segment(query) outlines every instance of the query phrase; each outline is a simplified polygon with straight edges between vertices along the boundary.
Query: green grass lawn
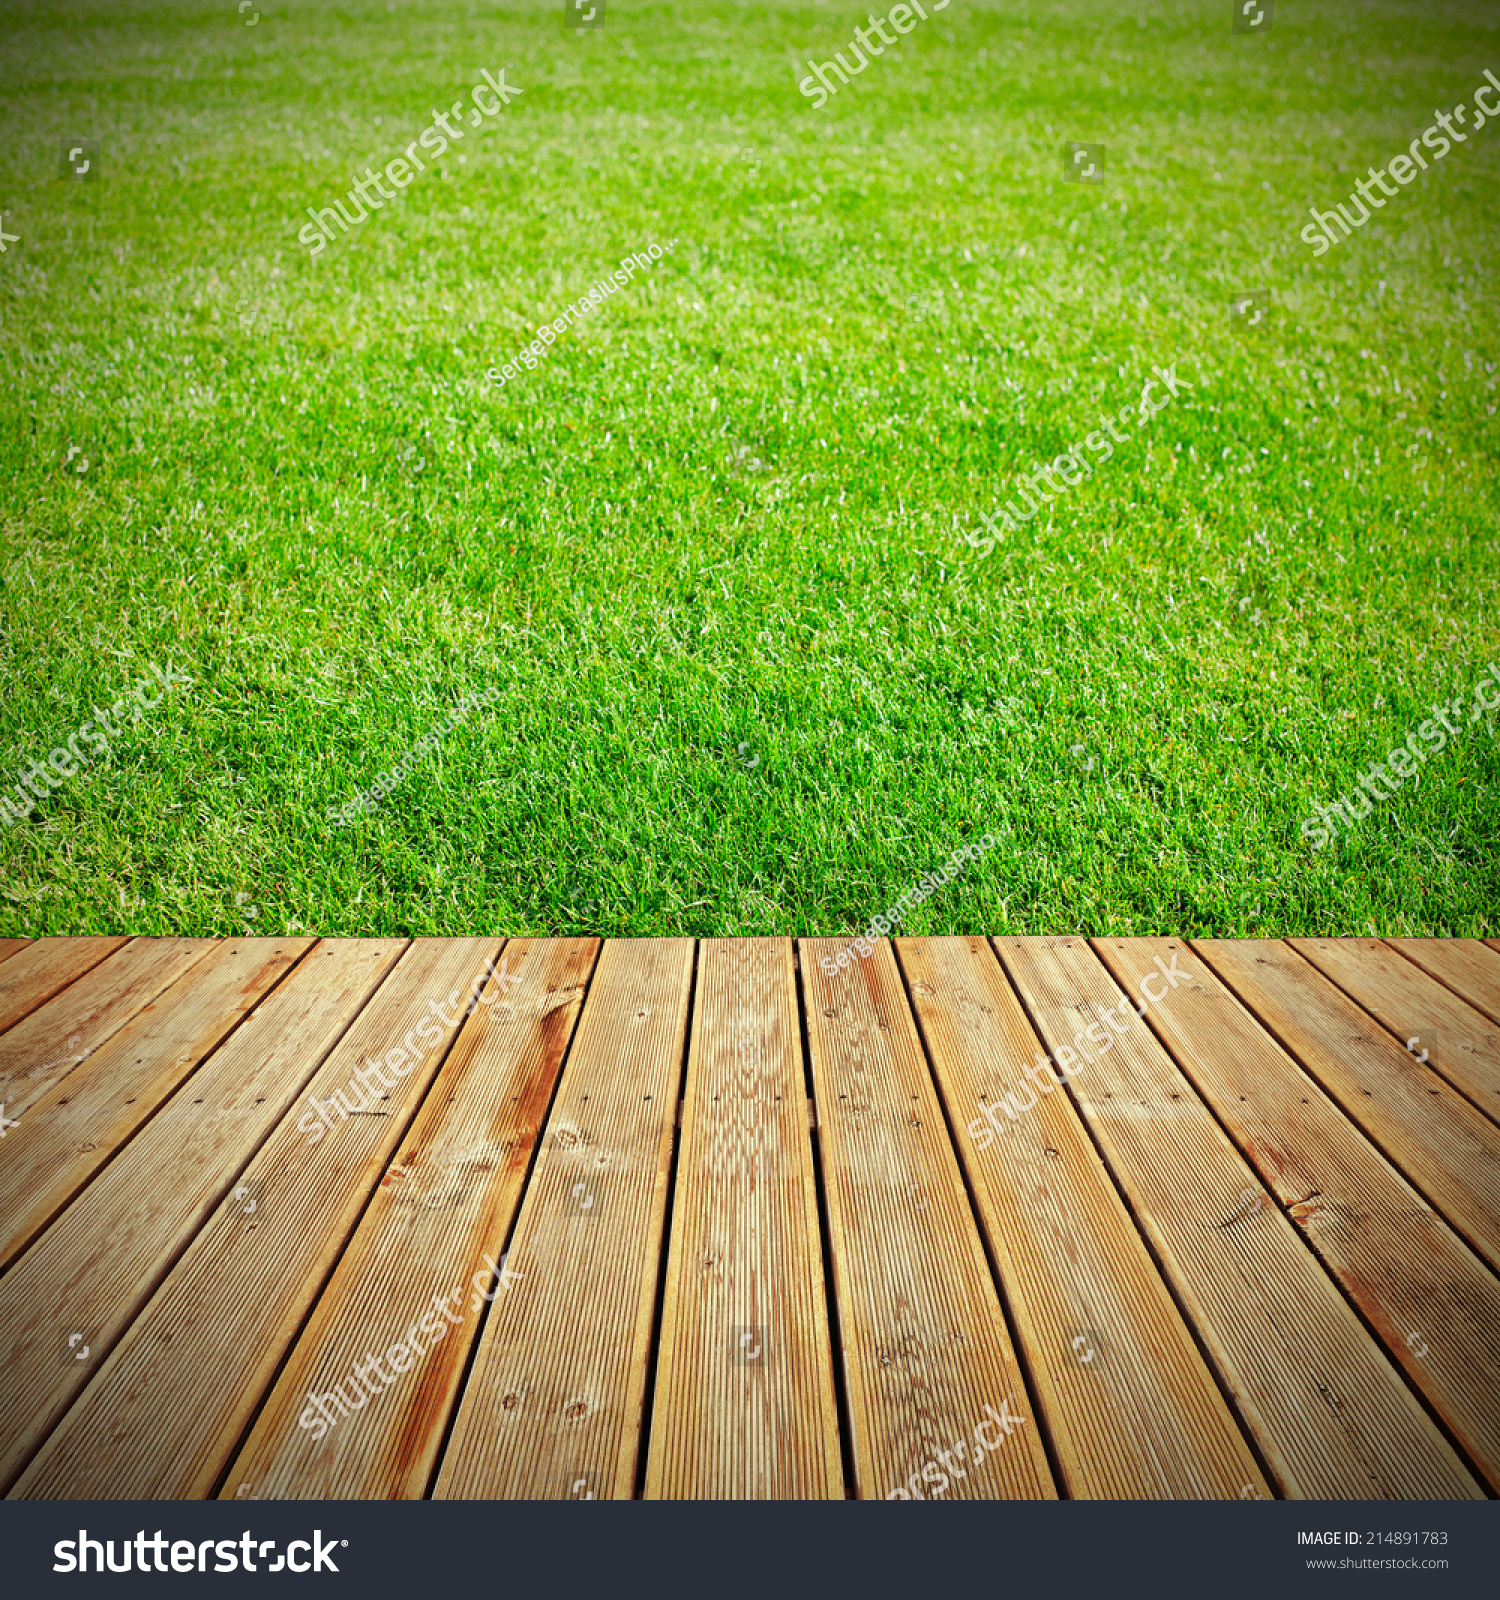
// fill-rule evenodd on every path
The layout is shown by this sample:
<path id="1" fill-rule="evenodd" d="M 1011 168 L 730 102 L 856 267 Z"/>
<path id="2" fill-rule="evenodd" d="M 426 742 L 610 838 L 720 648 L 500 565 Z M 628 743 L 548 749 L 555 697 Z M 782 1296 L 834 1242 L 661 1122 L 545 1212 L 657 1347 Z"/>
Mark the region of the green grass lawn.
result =
<path id="1" fill-rule="evenodd" d="M 1235 37 L 1228 0 L 1108 5 L 953 0 L 817 110 L 796 81 L 849 42 L 866 6 L 609 3 L 604 28 L 565 32 L 560 4 L 265 0 L 179 5 L 74 0 L 9 7 L 3 18 L 0 299 L 0 788 L 129 691 L 153 662 L 189 678 L 0 837 L 0 934 L 234 932 L 381 933 L 836 934 L 861 927 L 961 843 L 990 832 L 996 848 L 916 911 L 906 932 L 1495 933 L 1500 927 L 1496 716 L 1483 715 L 1351 833 L 1315 851 L 1301 823 L 1500 659 L 1496 547 L 1498 126 L 1477 133 L 1319 260 L 1298 232 L 1500 67 L 1495 12 L 1481 5 L 1286 3 L 1267 37 Z M 502 69 L 523 94 L 314 260 L 297 228 L 481 79 Z M 1137 402 L 1154 364 L 1195 385 L 985 558 L 962 536 L 1013 492 L 1012 479 Z M 484 376 L 631 252 L 676 239 L 674 248 L 504 388 Z M 370 814 L 330 821 L 466 695 L 491 694 Z M 1103 182 L 1064 181 L 1068 140 L 1104 146 Z M 97 183 L 60 176 L 61 142 L 97 139 Z M 1254 325 L 1229 304 L 1254 289 L 1269 307 Z"/>

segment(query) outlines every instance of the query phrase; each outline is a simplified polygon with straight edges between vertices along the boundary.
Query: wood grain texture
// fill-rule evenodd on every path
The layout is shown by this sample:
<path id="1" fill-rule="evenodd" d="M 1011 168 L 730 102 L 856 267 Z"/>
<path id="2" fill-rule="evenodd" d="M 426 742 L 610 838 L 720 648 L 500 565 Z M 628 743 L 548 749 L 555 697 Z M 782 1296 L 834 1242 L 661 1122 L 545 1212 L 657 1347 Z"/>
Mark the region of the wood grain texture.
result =
<path id="1" fill-rule="evenodd" d="M 608 940 L 602 951 L 514 1234 L 507 1267 L 521 1276 L 491 1307 L 435 1486 L 434 1498 L 625 1499 L 633 1494 L 640 1451 L 646 1381 L 694 956 L 691 939 Z"/>
<path id="2" fill-rule="evenodd" d="M 239 1173 L 400 953 L 403 941 L 328 941 L 309 953 L 250 1019 L 224 1043 L 0 1281 L 0 1369 L 5 1372 L 6 1404 L 0 1412 L 0 1491 L 9 1486 L 192 1238 L 206 1225 L 237 1229 L 264 1197 L 249 1188 L 229 1194 Z M 83 1335 L 73 1349 L 67 1343 L 72 1333 Z"/>
<path id="3" fill-rule="evenodd" d="M 250 939 L 224 942 L 192 967 L 192 981 L 178 984 L 141 1009 L 135 1018 L 33 1104 L 8 1136 L 5 1162 L 0 1167 L 0 1267 L 8 1266 L 240 1023 L 268 995 L 313 943 L 310 939 Z"/>
<path id="4" fill-rule="evenodd" d="M 0 971 L 0 1035 L 128 942 L 126 937 L 59 938 L 45 936 L 11 957 Z"/>
<path id="5" fill-rule="evenodd" d="M 1003 939 L 995 945 L 1052 1051 L 1098 1022 L 1107 1036 L 1069 1086 L 1086 1123 L 1258 1449 L 1289 1499 L 1471 1498 L 1482 1493 L 1279 1207 L 1267 1204 L 1255 1176 L 1183 1075 L 1123 997 L 1109 972 L 1083 939 Z M 1164 995 L 1152 1010 L 1171 1008 L 1174 993 L 1160 977 L 1145 993 Z M 1137 993 L 1158 971 L 1130 975 L 1125 987 Z"/>
<path id="6" fill-rule="evenodd" d="M 1500 955 L 1479 939 L 1392 939 L 1385 941 L 1403 956 L 1435 977 L 1495 1023 L 1500 1023 Z"/>
<path id="7" fill-rule="evenodd" d="M 1072 1498 L 1269 1498 L 1269 1487 L 1073 1105 L 1041 1067 L 1045 1055 L 993 952 L 983 938 L 897 939 L 896 949 L 973 1192 L 1068 1493 Z M 1013 1120 L 1001 1097 L 1015 1085 L 1035 1104 Z M 1039 1096 L 1021 1075 L 1031 1066 Z"/>
<path id="8" fill-rule="evenodd" d="M 518 982 L 464 1028 L 380 1185 L 220 1492 L 222 1498 L 370 1499 L 419 1498 L 425 1494 L 486 1304 L 482 1296 L 513 1292 L 499 1284 L 489 1264 L 500 1265 L 537 1137 L 545 1118 L 598 949 L 597 939 L 510 941 L 504 952 L 505 972 Z M 311 1401 L 343 1384 L 350 1403 L 359 1396 L 348 1375 L 373 1352 L 380 1363 L 402 1341 L 413 1354 L 397 1351 L 389 1398 L 378 1374 L 365 1370 L 376 1393 L 345 1416 L 331 1399 L 325 1420 Z M 435 1311 L 437 1300 L 446 1298 L 457 1323 Z M 424 1337 L 419 1324 L 426 1313 L 435 1332 Z"/>
<path id="9" fill-rule="evenodd" d="M 29 945 L 32 941 L 26 938 L 2 938 L 0 942 L 0 963 L 2 963 Z"/>
<path id="10" fill-rule="evenodd" d="M 1495 1490 L 1500 1482 L 1500 1282 L 1194 954 L 1161 939 L 1104 939 L 1093 943 L 1119 982 L 1174 958 L 1192 981 L 1147 1015 L 1154 1028 L 1278 1202 Z"/>
<path id="11" fill-rule="evenodd" d="M 1378 939 L 1288 939 L 1292 947 L 1388 1029 L 1413 1053 L 1494 1120 L 1500 1119 L 1500 1027 Z"/>
<path id="12" fill-rule="evenodd" d="M 17 1498 L 205 1498 L 215 1491 L 290 1344 L 294 1340 L 464 1019 L 440 1022 L 430 1008 L 459 1009 L 459 998 L 500 942 L 486 939 L 414 941 L 239 1178 L 260 1196 L 256 1213 L 237 1226 L 209 1226 L 199 1233 L 41 1448 L 12 1491 Z M 438 1035 L 386 1092 L 367 1075 L 363 1087 L 347 1090 L 362 1062 L 393 1054 L 431 1014 Z M 335 1119 L 320 1139 L 314 1113 L 297 1114 L 311 1095 L 326 1103 L 343 1089 L 353 1114 Z"/>
<path id="13" fill-rule="evenodd" d="M 856 1494 L 861 1498 L 1039 1499 L 1056 1497 L 1044 1446 L 892 950 L 885 940 L 829 975 L 820 962 L 836 963 L 843 941 L 811 940 L 799 942 L 837 1300 L 840 1346 L 851 1422 Z M 1027 1421 L 998 1433 L 988 1426 L 991 1412 Z M 976 1463 L 977 1440 L 994 1449 Z M 943 1451 L 960 1471 L 944 1471 Z"/>
<path id="14" fill-rule="evenodd" d="M 1389 1035 L 1331 981 L 1288 945 L 1277 941 L 1193 941 L 1193 948 L 1426 1198 L 1493 1267 L 1500 1267 L 1500 1130 L 1443 1079 Z"/>
<path id="15" fill-rule="evenodd" d="M 10 1116 L 19 1116 L 151 1003 L 219 946 L 213 939 L 134 939 L 0 1036 L 0 1101 L 6 1102 Z"/>
<path id="16" fill-rule="evenodd" d="M 791 942 L 779 939 L 715 939 L 700 943 L 692 1038 L 683 1110 L 645 1494 L 648 1499 L 842 1499 L 844 1494 L 817 1200 Z"/>

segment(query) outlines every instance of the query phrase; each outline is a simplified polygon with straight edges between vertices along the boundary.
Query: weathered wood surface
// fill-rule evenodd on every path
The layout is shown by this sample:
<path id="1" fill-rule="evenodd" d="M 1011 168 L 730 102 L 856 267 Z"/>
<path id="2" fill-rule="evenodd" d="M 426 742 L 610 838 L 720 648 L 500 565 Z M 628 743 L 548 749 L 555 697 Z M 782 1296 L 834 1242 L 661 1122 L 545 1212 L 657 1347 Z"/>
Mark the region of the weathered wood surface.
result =
<path id="1" fill-rule="evenodd" d="M 0 941 L 0 1482 L 14 1497 L 779 1497 L 978 1498 L 1259 1496 L 1461 1498 L 1500 1490 L 1500 1128 L 1493 1116 L 1500 957 L 1495 941 L 1268 941 L 903 939 L 854 949 L 841 940 L 517 940 L 67 939 Z"/>
<path id="2" fill-rule="evenodd" d="M 9 1116 L 20 1117 L 46 1092 L 95 1052 L 149 1004 L 160 997 L 217 947 L 217 940 L 139 939 L 129 942 L 0 1036 L 0 1101 L 6 1102 Z"/>
<path id="3" fill-rule="evenodd" d="M 1387 942 L 1402 955 L 1436 977 L 1470 1005 L 1484 1013 L 1491 1022 L 1500 1023 L 1500 955 L 1479 939 L 1392 939 Z"/>
<path id="4" fill-rule="evenodd" d="M 500 947 L 496 939 L 414 941 L 239 1178 L 258 1199 L 255 1213 L 223 1217 L 200 1232 L 43 1445 L 12 1492 L 22 1498 L 207 1498 L 214 1494 L 280 1362 L 311 1309 L 464 1018 L 441 1024 L 429 1008 L 460 1009 L 460 997 Z M 378 1064 L 403 1047 L 409 1052 L 406 1072 L 386 1091 L 370 1067 L 362 1083 L 354 1076 L 368 1060 Z M 430 1015 L 438 1036 L 430 1045 L 417 1029 Z M 326 1103 L 327 1126 L 309 1109 L 311 1097 Z"/>
<path id="5" fill-rule="evenodd" d="M 185 1246 L 206 1226 L 236 1228 L 258 1212 L 266 1196 L 258 1187 L 235 1180 L 400 953 L 401 941 L 326 941 L 306 956 L 256 1012 L 161 1109 L 158 1114 L 0 1280 L 0 1368 L 5 1374 L 6 1404 L 0 1411 L 0 1491 L 11 1482 L 141 1309 Z"/>
<path id="6" fill-rule="evenodd" d="M 1387 1028 L 1410 1053 L 1448 1081 L 1493 1120 L 1500 1120 L 1500 1026 L 1378 939 L 1292 939 L 1288 943 Z"/>
<path id="7" fill-rule="evenodd" d="M 1280 941 L 1194 941 L 1194 948 L 1225 983 L 1250 1005 L 1257 1017 L 1388 1156 L 1426 1198 L 1494 1268 L 1500 1268 L 1500 1129 L 1299 954 Z"/>
<path id="8" fill-rule="evenodd" d="M 30 944 L 6 961 L 0 973 L 0 1034 L 56 995 L 128 942 L 125 937 L 94 937 L 70 939 L 47 937 Z"/>
<path id="9" fill-rule="evenodd" d="M 0 1171 L 0 1266 L 8 1266 L 37 1235 L 274 988 L 313 940 L 254 939 L 228 942 L 215 948 L 199 966 L 194 983 L 175 986 L 145 1007 L 99 1049 L 35 1101 L 10 1133 Z"/>

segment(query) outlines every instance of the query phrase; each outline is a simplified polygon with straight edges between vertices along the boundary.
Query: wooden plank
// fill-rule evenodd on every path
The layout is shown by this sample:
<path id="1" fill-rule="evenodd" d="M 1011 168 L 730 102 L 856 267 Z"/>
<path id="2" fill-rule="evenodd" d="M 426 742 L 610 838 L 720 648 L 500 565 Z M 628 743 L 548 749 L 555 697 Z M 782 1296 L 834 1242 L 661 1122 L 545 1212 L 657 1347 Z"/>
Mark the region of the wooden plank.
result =
<path id="1" fill-rule="evenodd" d="M 1500 1488 L 1500 1286 L 1485 1266 L 1194 954 L 1168 939 L 1095 940 L 1095 947 L 1120 982 L 1175 958 L 1190 979 L 1149 1015 L 1151 1023 L 1246 1158 L 1393 1356 L 1495 1489 Z"/>
<path id="2" fill-rule="evenodd" d="M 1045 1448 L 891 948 L 882 940 L 867 959 L 850 958 L 830 975 L 844 942 L 809 939 L 800 947 L 846 1392 L 851 1422 L 856 1494 L 861 1498 L 1055 1499 Z M 996 1414 L 1008 1420 L 997 1431 L 990 1424 Z"/>
<path id="3" fill-rule="evenodd" d="M 1465 1239 L 1494 1267 L 1500 1267 L 1500 1131 L 1433 1070 L 1419 1061 L 1296 951 L 1279 941 L 1207 940 L 1193 945 L 1203 959 Z"/>
<path id="4" fill-rule="evenodd" d="M 843 1499 L 844 1493 L 816 1191 L 791 941 L 766 939 L 713 939 L 701 943 L 651 1427 L 645 1498 L 700 1499 Z"/>
<path id="5" fill-rule="evenodd" d="M 2 938 L 0 942 L 0 964 L 6 960 L 28 946 L 32 941 L 28 938 Z"/>
<path id="6" fill-rule="evenodd" d="M 1069 1496 L 1088 1499 L 1270 1498 L 1265 1478 L 1067 1094 L 1055 1093 L 1038 1039 L 984 938 L 898 938 L 896 949 L 999 1274 Z M 1031 1112 L 1014 1121 L 998 1100 L 1031 1064 L 1043 1091 Z"/>
<path id="7" fill-rule="evenodd" d="M 18 1498 L 206 1498 L 215 1492 L 288 1348 L 293 1342 L 464 1018 L 443 1019 L 498 947 L 498 939 L 415 940 L 311 1080 L 302 1101 L 287 1113 L 237 1180 L 259 1196 L 256 1213 L 241 1226 L 203 1228 L 42 1446 L 11 1492 Z M 407 1073 L 383 1091 L 364 1062 L 389 1060 L 430 1016 L 435 1026 L 408 1048 Z M 320 1131 L 315 1109 L 299 1110 L 317 1099 L 330 1125 Z"/>
<path id="8" fill-rule="evenodd" d="M 152 1002 L 90 1057 L 38 1099 L 9 1133 L 0 1170 L 0 1268 L 7 1267 L 261 1001 L 314 942 L 309 939 L 252 939 L 225 942 L 193 967 L 185 979 Z"/>
<path id="9" fill-rule="evenodd" d="M 1492 1022 L 1500 1023 L 1500 956 L 1479 939 L 1390 939 L 1385 941 L 1403 956 L 1439 980 Z"/>
<path id="10" fill-rule="evenodd" d="M 434 1489 L 434 1498 L 630 1498 L 635 1486 L 672 1147 L 681 1079 L 694 946 L 690 939 L 630 939 L 605 943 L 518 1220 L 507 1266 L 518 1278 L 491 1306 Z"/>
<path id="11" fill-rule="evenodd" d="M 1378 939 L 1289 939 L 1287 943 L 1387 1028 L 1422 1063 L 1430 1067 L 1492 1119 L 1500 1119 L 1500 1028 Z"/>
<path id="12" fill-rule="evenodd" d="M 480 1295 L 500 1292 L 488 1263 L 499 1264 L 597 951 L 597 939 L 581 939 L 509 942 L 505 950 L 506 975 L 518 977 L 510 996 L 476 1014 L 449 1055 L 391 1165 L 382 1177 L 358 1228 L 220 1492 L 223 1499 L 418 1499 L 425 1493 L 485 1304 Z M 407 1342 L 410 1353 L 396 1353 L 395 1394 L 385 1400 L 379 1373 L 369 1379 L 377 1392 L 349 1413 L 331 1395 L 341 1385 L 353 1402 L 361 1392 L 349 1375 L 373 1348 L 383 1364 L 396 1343 Z M 434 1343 L 419 1330 L 424 1314 L 449 1335 Z M 434 1312 L 440 1297 L 460 1314 L 461 1326 Z M 326 1420 L 314 1402 L 328 1395 Z"/>
<path id="13" fill-rule="evenodd" d="M 1082 939 L 1004 939 L 995 943 L 1052 1053 L 1093 1024 L 1114 1042 L 1105 1050 L 1101 1038 L 1069 1088 L 1181 1306 L 1280 1488 L 1289 1498 L 1470 1498 L 1483 1493 L 1280 1209 L 1269 1203 L 1242 1157 Z M 1163 996 L 1153 1011 L 1173 1004 L 1166 978 L 1144 991 L 1142 981 L 1157 977 L 1155 966 L 1128 979 L 1126 988 Z"/>
<path id="14" fill-rule="evenodd" d="M 10 1484 L 201 1227 L 236 1229 L 260 1211 L 263 1196 L 235 1179 L 395 960 L 405 941 L 353 940 L 324 943 L 305 957 L 250 1018 L 224 1043 L 0 1281 L 0 1369 L 6 1373 L 6 1405 L 0 1413 L 0 1489 Z"/>
<path id="15" fill-rule="evenodd" d="M 0 1100 L 7 1102 L 9 1116 L 19 1116 L 151 1003 L 218 947 L 219 941 L 208 939 L 155 939 L 135 938 L 0 1037 Z"/>
<path id="16" fill-rule="evenodd" d="M 4 1032 L 128 942 L 127 937 L 60 938 L 45 937 L 36 941 L 7 961 L 0 975 L 0 1033 Z"/>

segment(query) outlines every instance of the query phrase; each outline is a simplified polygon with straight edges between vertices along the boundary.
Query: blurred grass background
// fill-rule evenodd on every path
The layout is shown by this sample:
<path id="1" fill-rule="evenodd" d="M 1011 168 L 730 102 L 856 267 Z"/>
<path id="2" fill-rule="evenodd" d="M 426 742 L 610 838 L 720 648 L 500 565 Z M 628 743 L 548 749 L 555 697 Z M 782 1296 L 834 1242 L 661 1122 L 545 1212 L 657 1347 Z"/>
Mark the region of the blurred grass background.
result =
<path id="1" fill-rule="evenodd" d="M 1312 203 L 1325 211 L 1500 65 L 1493 9 L 1445 4 L 1285 5 L 1263 38 L 1232 34 L 1229 3 L 951 4 L 816 111 L 795 81 L 848 43 L 865 10 L 832 4 L 674 6 L 611 0 L 603 29 L 566 32 L 560 5 L 347 3 L 169 5 L 12 4 L 0 20 L 0 209 L 10 242 L 0 273 L 0 786 L 118 697 L 153 659 L 194 679 L 0 839 L 0 934 L 235 931 L 374 933 L 834 934 L 860 927 L 961 841 L 990 831 L 1000 845 L 916 913 L 907 932 L 1496 933 L 1496 718 L 1479 721 L 1339 844 L 1311 851 L 1299 824 L 1500 657 L 1496 617 L 1496 128 L 1475 134 L 1321 260 L 1298 237 Z M 480 80 L 501 68 L 525 93 L 314 262 L 296 241 L 298 226 Z M 1152 365 L 1172 362 L 1195 387 L 986 560 L 961 539 L 1026 470 L 1137 400 Z M 482 376 L 631 251 L 676 237 L 677 248 L 501 390 Z M 327 822 L 466 693 L 494 686 L 500 692 L 368 818 Z M 99 182 L 60 177 L 61 140 L 99 140 Z M 1104 146 L 1103 183 L 1064 182 L 1064 144 Z M 1250 289 L 1270 303 L 1256 326 L 1229 310 Z"/>

